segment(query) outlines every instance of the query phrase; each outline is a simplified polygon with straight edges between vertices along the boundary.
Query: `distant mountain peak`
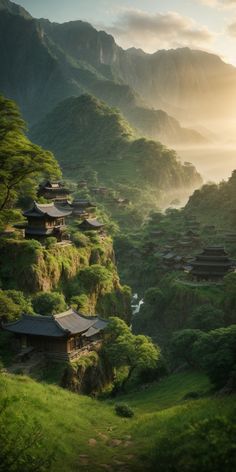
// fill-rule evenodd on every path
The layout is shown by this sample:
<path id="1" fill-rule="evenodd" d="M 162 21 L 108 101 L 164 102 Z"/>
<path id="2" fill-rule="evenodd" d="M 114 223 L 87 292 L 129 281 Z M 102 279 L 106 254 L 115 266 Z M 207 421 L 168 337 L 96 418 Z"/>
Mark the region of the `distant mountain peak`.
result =
<path id="1" fill-rule="evenodd" d="M 12 2 L 9 0 L 0 0 L 0 11 L 4 10 L 14 15 L 18 15 L 22 16 L 26 19 L 32 19 L 32 16 L 21 6 Z"/>

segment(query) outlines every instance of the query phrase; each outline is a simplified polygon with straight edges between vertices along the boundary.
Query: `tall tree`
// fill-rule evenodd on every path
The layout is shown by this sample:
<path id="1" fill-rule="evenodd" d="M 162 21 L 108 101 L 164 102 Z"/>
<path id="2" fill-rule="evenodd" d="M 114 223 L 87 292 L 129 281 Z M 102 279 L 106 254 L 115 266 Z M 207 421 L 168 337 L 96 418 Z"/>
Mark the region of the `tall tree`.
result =
<path id="1" fill-rule="evenodd" d="M 131 330 L 124 321 L 116 317 L 112 317 L 106 329 L 106 333 L 103 351 L 110 363 L 114 368 L 127 367 L 128 371 L 127 377 L 123 380 L 122 388 L 124 387 L 131 377 L 134 371 L 140 371 L 146 369 L 155 369 L 160 358 L 160 351 L 159 347 L 154 345 L 148 337 L 141 335 L 136 336 L 132 334 Z"/>
<path id="2" fill-rule="evenodd" d="M 5 210 L 13 207 L 23 190 L 27 195 L 35 196 L 38 177 L 58 177 L 61 175 L 59 167 L 53 155 L 49 152 L 30 142 L 24 133 L 26 125 L 20 114 L 19 110 L 15 102 L 0 96 L 0 211 Z"/>

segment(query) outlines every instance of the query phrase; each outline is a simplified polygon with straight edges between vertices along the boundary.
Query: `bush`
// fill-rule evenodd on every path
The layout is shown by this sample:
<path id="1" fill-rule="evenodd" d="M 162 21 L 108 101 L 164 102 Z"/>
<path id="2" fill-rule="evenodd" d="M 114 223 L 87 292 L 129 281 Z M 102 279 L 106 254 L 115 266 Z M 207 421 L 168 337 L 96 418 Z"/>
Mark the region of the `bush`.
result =
<path id="1" fill-rule="evenodd" d="M 15 290 L 0 290 L 0 322 L 8 322 L 13 321 L 19 317 L 23 312 L 28 313 L 32 313 L 32 307 L 30 301 L 26 298 L 24 296 L 23 292 Z"/>
<path id="2" fill-rule="evenodd" d="M 46 238 L 45 242 L 45 246 L 48 250 L 49 249 L 57 244 L 57 239 L 54 237 L 48 237 L 49 238 Z"/>
<path id="3" fill-rule="evenodd" d="M 215 417 L 199 421 L 191 424 L 187 427 L 181 426 L 175 428 L 160 437 L 156 444 L 155 449 L 151 455 L 151 467 L 146 470 L 155 472 L 158 463 L 158 472 L 223 472 L 231 472 L 235 470 L 236 458 L 236 450 L 235 446 L 236 436 L 236 427 L 233 421 L 223 417 Z"/>
<path id="4" fill-rule="evenodd" d="M 85 234 L 79 231 L 74 233 L 72 238 L 73 242 L 74 243 L 76 247 L 87 247 L 89 242 L 89 240 Z"/>
<path id="5" fill-rule="evenodd" d="M 117 415 L 121 417 L 130 418 L 134 416 L 134 412 L 133 411 L 128 405 L 123 403 L 120 403 L 115 405 L 115 411 Z"/>
<path id="6" fill-rule="evenodd" d="M 216 308 L 210 304 L 205 304 L 207 305 L 202 305 L 196 308 L 193 312 L 190 318 L 190 327 L 195 329 L 199 329 L 203 331 L 208 331 L 222 327 L 224 324 L 224 312 L 221 310 Z"/>
<path id="7" fill-rule="evenodd" d="M 74 309 L 84 313 L 88 313 L 91 311 L 90 308 L 90 301 L 87 295 L 85 294 L 80 294 L 82 295 L 73 296 L 70 301 L 71 303 L 71 305 Z"/>
<path id="8" fill-rule="evenodd" d="M 231 327 L 213 330 L 207 333 L 203 333 L 195 341 L 192 349 L 194 358 L 197 365 L 206 372 L 213 384 L 218 388 L 224 387 L 232 376 L 236 370 L 235 348 L 236 344 L 236 325 L 229 326 Z"/>
<path id="9" fill-rule="evenodd" d="M 32 304 L 33 302 L 33 307 L 35 312 L 40 314 L 43 315 L 51 315 L 59 313 L 64 311 L 67 307 L 65 300 L 65 298 L 63 294 L 58 292 L 39 292 L 33 299 Z"/>
<path id="10" fill-rule="evenodd" d="M 195 391 L 191 391 L 187 393 L 183 398 L 185 400 L 192 400 L 200 398 L 201 394 L 199 392 Z"/>

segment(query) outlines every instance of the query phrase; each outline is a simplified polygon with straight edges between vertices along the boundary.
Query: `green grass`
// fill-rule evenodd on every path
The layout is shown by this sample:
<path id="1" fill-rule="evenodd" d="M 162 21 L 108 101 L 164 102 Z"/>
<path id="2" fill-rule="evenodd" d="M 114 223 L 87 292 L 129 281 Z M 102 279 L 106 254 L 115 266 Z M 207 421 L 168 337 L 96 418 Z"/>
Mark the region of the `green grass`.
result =
<path id="1" fill-rule="evenodd" d="M 111 470 L 117 470 L 117 460 L 127 464 L 127 470 L 144 470 L 146 461 L 150 450 L 154 445 L 158 436 L 175 427 L 184 428 L 190 421 L 216 416 L 219 412 L 229 417 L 233 409 L 234 398 L 230 396 L 226 399 L 208 395 L 211 387 L 206 377 L 200 373 L 185 373 L 175 374 L 152 386 L 145 390 L 119 397 L 114 401 L 100 401 L 71 393 L 58 387 L 39 383 L 25 376 L 14 376 L 6 374 L 0 376 L 0 387 L 4 385 L 5 390 L 9 396 L 17 395 L 17 401 L 11 414 L 24 411 L 27 416 L 27 421 L 31 422 L 35 419 L 42 425 L 48 448 L 55 447 L 56 451 L 56 459 L 53 470 L 57 471 L 72 472 L 76 470 L 96 471 L 105 470 L 104 464 L 112 466 Z M 131 406 L 135 414 L 132 419 L 121 418 L 115 415 L 114 410 L 115 401 L 123 401 Z M 196 391 L 203 395 L 199 400 L 184 400 L 185 394 Z M 90 439 L 96 439 L 94 446 L 89 444 Z M 123 441 L 118 445 L 114 445 L 114 440 Z M 79 456 L 88 455 L 84 458 Z"/>

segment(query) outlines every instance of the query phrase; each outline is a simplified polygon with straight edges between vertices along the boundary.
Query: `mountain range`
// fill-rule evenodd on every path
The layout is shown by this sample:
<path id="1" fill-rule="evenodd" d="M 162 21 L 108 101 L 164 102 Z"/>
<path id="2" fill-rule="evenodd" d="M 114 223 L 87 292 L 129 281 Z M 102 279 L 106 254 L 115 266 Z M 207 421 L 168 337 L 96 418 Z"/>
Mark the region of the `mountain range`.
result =
<path id="1" fill-rule="evenodd" d="M 207 119 L 221 120 L 226 117 L 230 118 L 234 112 L 236 101 L 236 69 L 222 61 L 218 56 L 201 51 L 197 51 L 186 48 L 171 50 L 162 50 L 152 54 L 148 54 L 139 49 L 132 48 L 125 50 L 118 46 L 112 36 L 103 31 L 98 31 L 91 25 L 83 21 L 73 21 L 61 24 L 53 23 L 44 19 L 35 19 L 23 8 L 7 0 L 0 0 L 0 60 L 1 64 L 0 85 L 0 92 L 16 100 L 30 125 L 39 120 L 62 100 L 68 97 L 89 93 L 104 101 L 109 105 L 119 108 L 125 117 L 137 131 L 141 135 L 156 139 L 168 144 L 202 144 L 213 137 L 199 126 L 197 131 L 183 127 L 180 123 L 205 123 Z"/>
<path id="2" fill-rule="evenodd" d="M 172 144 L 187 143 L 202 143 L 206 140 L 199 132 L 181 127 L 179 122 L 159 106 L 165 104 L 168 109 L 165 93 L 158 102 L 157 88 L 161 89 L 159 81 L 163 80 L 166 84 L 166 78 L 161 76 L 160 70 L 154 77 L 150 69 L 154 67 L 150 64 L 151 56 L 134 49 L 125 51 L 116 44 L 113 37 L 102 31 L 98 31 L 86 22 L 77 21 L 60 24 L 52 23 L 45 19 L 37 20 L 33 18 L 21 7 L 7 0 L 0 0 L 0 59 L 1 63 L 0 90 L 5 95 L 16 100 L 30 125 L 41 118 L 62 100 L 71 96 L 77 96 L 84 93 L 91 93 L 111 106 L 119 108 L 138 133 Z M 188 50 L 178 50 L 174 53 L 166 51 L 166 61 L 174 55 L 184 57 L 195 53 Z M 151 98 L 152 94 L 149 82 L 155 83 L 155 100 Z M 174 101 L 172 108 L 176 111 L 178 107 Z M 151 104 L 155 103 L 158 107 L 154 110 Z M 170 66 L 174 59 L 170 59 Z"/>

